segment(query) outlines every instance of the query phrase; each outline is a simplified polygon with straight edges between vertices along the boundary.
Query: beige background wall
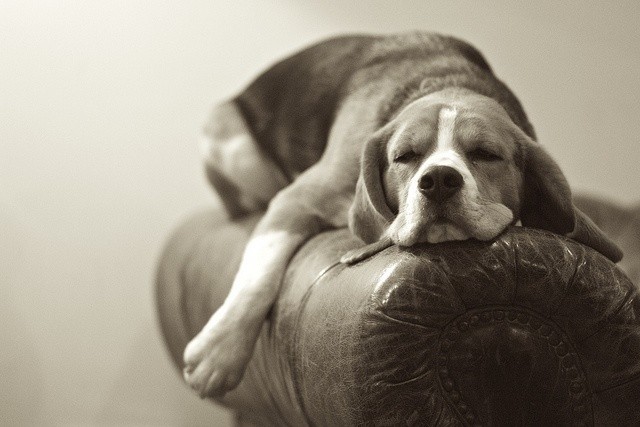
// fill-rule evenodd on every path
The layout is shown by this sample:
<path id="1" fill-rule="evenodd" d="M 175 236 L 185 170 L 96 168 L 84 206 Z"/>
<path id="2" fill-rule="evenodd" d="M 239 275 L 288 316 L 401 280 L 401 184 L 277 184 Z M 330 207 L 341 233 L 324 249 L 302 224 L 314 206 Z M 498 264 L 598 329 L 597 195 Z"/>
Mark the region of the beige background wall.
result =
<path id="1" fill-rule="evenodd" d="M 524 103 L 541 139 L 561 164 L 574 188 L 601 193 L 621 202 L 640 201 L 640 106 L 640 31 L 638 25 L 640 2 L 545 2 L 315 1 L 77 1 L 7 0 L 0 2 L 0 395 L 2 422 L 30 424 L 101 424 L 198 425 L 212 419 L 212 425 L 227 425 L 229 416 L 187 392 L 172 369 L 157 334 L 152 302 L 152 279 L 157 255 L 170 229 L 197 207 L 215 203 L 201 175 L 196 137 L 211 104 L 234 93 L 271 60 L 324 36 L 347 31 L 387 32 L 410 29 L 436 29 L 470 40 L 485 53 L 498 75 L 505 79 Z"/>

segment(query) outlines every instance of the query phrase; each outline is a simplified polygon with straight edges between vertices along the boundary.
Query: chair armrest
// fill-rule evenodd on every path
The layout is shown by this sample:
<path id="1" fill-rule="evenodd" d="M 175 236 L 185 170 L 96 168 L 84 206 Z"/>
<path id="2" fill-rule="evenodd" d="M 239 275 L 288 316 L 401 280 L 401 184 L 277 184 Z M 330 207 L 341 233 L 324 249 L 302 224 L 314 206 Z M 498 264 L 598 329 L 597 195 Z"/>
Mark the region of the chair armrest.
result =
<path id="1" fill-rule="evenodd" d="M 263 328 L 253 357 L 240 385 L 221 400 L 248 421 L 261 425 L 292 425 L 417 424 L 438 422 L 449 426 L 470 423 L 516 424 L 524 419 L 542 425 L 580 422 L 624 425 L 640 419 L 640 305 L 636 288 L 612 263 L 593 250 L 553 234 L 514 227 L 492 243 L 472 241 L 418 246 L 409 250 L 393 247 L 352 267 L 337 263 L 343 252 L 362 244 L 346 230 L 329 231 L 311 239 L 292 259 L 283 282 L 280 296 Z M 191 217 L 172 235 L 158 266 L 157 301 L 163 334 L 176 365 L 182 367 L 181 352 L 226 297 L 243 249 L 258 216 L 229 223 L 220 212 L 209 211 Z"/>

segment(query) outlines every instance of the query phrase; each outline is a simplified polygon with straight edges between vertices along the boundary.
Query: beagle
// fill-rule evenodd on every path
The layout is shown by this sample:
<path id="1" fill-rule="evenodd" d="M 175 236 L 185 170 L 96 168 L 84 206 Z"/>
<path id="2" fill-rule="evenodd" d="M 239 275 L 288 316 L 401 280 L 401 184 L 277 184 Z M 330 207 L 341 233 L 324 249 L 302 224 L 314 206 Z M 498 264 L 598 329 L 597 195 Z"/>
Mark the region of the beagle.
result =
<path id="1" fill-rule="evenodd" d="M 454 38 L 428 33 L 415 33 L 391 36 L 347 36 L 320 42 L 274 65 L 235 98 L 215 108 L 205 129 L 205 160 L 207 174 L 232 217 L 267 209 L 249 240 L 227 299 L 184 350 L 184 378 L 202 396 L 221 396 L 239 383 L 264 321 L 279 292 L 280 282 L 289 259 L 306 240 L 328 228 L 348 227 L 368 245 L 344 255 L 343 263 L 355 263 L 392 244 L 404 247 L 417 244 L 472 239 L 490 241 L 516 223 L 565 235 L 594 248 L 617 263 L 623 254 L 587 217 L 573 206 L 570 188 L 558 165 L 535 140 L 535 133 L 515 95 L 496 77 L 482 55 L 474 47 Z"/>

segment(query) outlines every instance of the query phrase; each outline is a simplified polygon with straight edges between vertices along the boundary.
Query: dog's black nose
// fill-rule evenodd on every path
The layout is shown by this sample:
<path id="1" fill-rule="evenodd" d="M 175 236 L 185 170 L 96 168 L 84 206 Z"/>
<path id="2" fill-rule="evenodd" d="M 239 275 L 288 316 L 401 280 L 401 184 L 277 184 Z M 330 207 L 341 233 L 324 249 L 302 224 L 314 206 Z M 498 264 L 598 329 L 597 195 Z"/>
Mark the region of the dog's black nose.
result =
<path id="1" fill-rule="evenodd" d="M 454 168 L 447 166 L 435 166 L 420 178 L 418 185 L 421 192 L 430 200 L 441 202 L 449 198 L 459 191 L 463 187 L 464 180 L 461 174 Z"/>

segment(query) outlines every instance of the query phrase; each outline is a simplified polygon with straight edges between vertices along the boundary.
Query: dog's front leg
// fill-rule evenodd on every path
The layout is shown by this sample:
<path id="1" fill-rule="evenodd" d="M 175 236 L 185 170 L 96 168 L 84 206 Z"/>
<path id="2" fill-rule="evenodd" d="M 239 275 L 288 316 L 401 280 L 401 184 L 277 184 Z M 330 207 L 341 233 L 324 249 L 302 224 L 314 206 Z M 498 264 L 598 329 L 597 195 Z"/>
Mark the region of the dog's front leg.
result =
<path id="1" fill-rule="evenodd" d="M 189 343 L 184 352 L 184 379 L 202 396 L 220 396 L 238 384 L 250 359 L 263 322 L 278 294 L 283 273 L 290 258 L 299 246 L 311 236 L 320 232 L 322 228 L 322 221 L 310 211 L 308 204 L 300 205 L 298 191 L 284 191 L 275 198 L 266 214 L 257 226 L 244 252 L 239 269 L 229 294 L 225 301 L 195 338 Z"/>

